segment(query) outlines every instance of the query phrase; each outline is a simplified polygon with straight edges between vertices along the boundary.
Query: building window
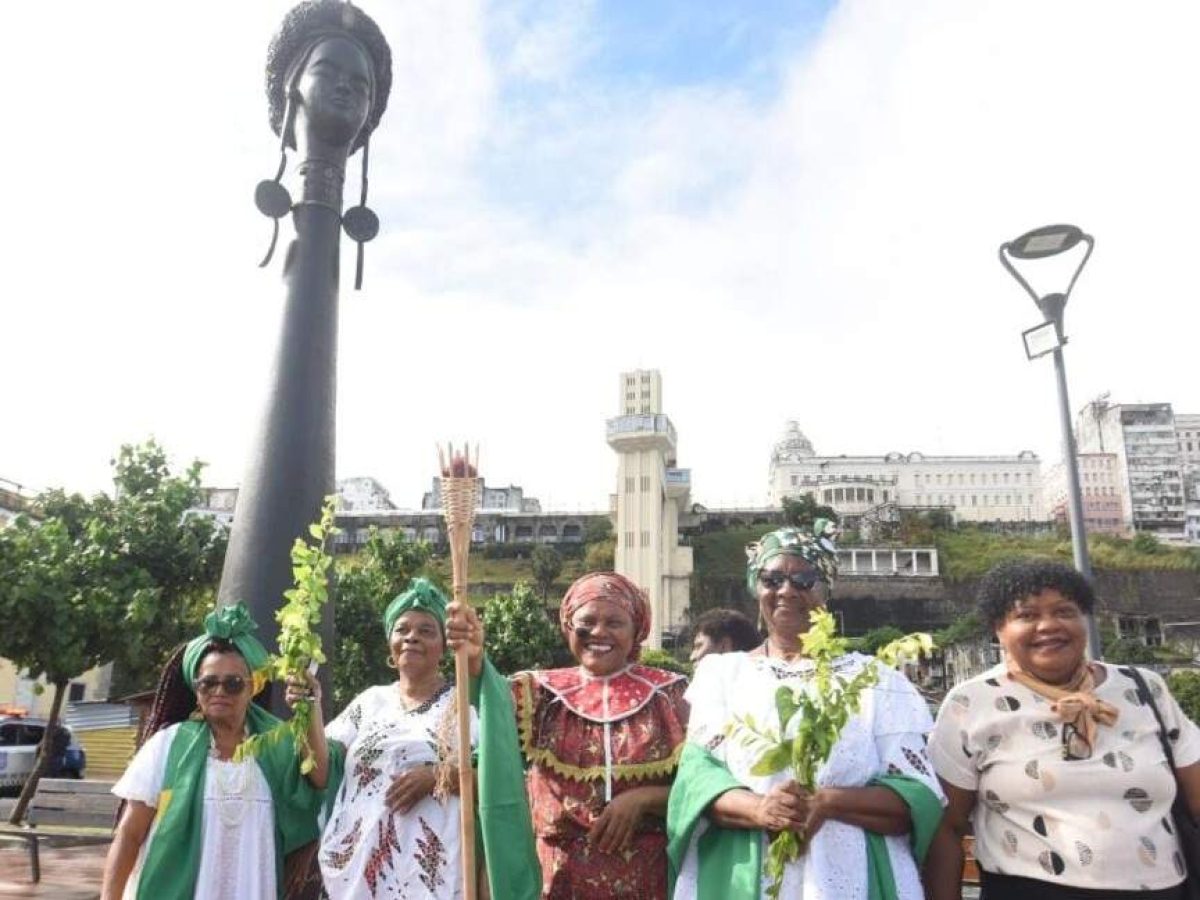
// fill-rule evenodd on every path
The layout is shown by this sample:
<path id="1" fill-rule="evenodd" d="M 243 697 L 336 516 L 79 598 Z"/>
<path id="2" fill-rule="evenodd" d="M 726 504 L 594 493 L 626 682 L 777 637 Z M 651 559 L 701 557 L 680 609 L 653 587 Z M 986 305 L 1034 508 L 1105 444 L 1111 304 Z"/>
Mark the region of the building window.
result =
<path id="1" fill-rule="evenodd" d="M 790 484 L 795 487 L 798 483 L 798 476 L 792 475 L 790 478 Z"/>
<path id="2" fill-rule="evenodd" d="M 975 485 L 975 474 L 971 473 L 969 477 L 969 481 L 971 485 Z"/>
<path id="3" fill-rule="evenodd" d="M 86 685 L 81 682 L 71 682 L 69 685 L 69 691 L 67 699 L 69 703 L 78 703 L 84 700 Z"/>
<path id="4" fill-rule="evenodd" d="M 645 548 L 649 548 L 651 544 L 650 541 L 650 531 L 641 531 L 641 547 Z"/>
<path id="5" fill-rule="evenodd" d="M 625 532 L 625 546 L 628 548 L 633 548 L 634 544 L 634 532 L 630 531 Z"/>
<path id="6" fill-rule="evenodd" d="M 635 480 L 633 476 L 626 476 L 625 481 L 625 489 L 626 493 L 633 493 L 635 489 Z"/>
<path id="7" fill-rule="evenodd" d="M 886 503 L 889 501 L 889 491 L 885 489 L 882 493 L 882 501 Z"/>
<path id="8" fill-rule="evenodd" d="M 826 489 L 823 493 L 823 499 L 826 504 L 831 503 L 833 498 L 832 495 L 832 490 Z"/>
<path id="9" fill-rule="evenodd" d="M 626 376 L 626 386 L 632 386 L 637 382 L 633 376 Z"/>
<path id="10" fill-rule="evenodd" d="M 641 490 L 644 492 L 649 492 L 651 488 L 651 481 L 650 476 L 646 475 L 641 475 Z"/>
<path id="11" fill-rule="evenodd" d="M 971 495 L 971 505 L 974 506 L 978 505 L 977 502 L 977 495 Z"/>

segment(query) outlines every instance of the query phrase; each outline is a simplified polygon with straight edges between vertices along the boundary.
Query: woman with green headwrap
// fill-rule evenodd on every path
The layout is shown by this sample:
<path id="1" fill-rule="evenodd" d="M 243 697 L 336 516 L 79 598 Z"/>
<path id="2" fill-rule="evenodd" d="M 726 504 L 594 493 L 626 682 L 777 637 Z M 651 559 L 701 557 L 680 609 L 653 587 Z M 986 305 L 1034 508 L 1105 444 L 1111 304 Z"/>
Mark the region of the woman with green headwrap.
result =
<path id="1" fill-rule="evenodd" d="M 446 597 L 426 579 L 418 578 L 386 608 L 383 624 L 397 681 L 365 689 L 325 730 L 326 738 L 345 747 L 345 771 L 322 838 L 318 861 L 328 898 L 402 897 L 408 900 L 450 900 L 461 896 L 462 876 L 460 871 L 458 773 L 455 766 L 456 734 L 452 686 L 438 668 L 446 650 Z M 472 744 L 475 739 L 476 719 L 472 710 Z"/>
<path id="2" fill-rule="evenodd" d="M 818 519 L 812 533 L 781 528 L 748 547 L 747 585 L 756 598 L 768 637 L 760 647 L 747 653 L 709 654 L 699 662 L 686 697 L 691 705 L 688 738 L 668 803 L 668 849 L 675 900 L 756 900 L 766 892 L 763 868 L 767 843 L 774 833 L 790 829 L 808 838 L 805 853 L 785 866 L 780 896 L 808 900 L 843 900 L 924 897 L 917 865 L 941 819 L 942 795 L 924 750 L 924 736 L 933 723 L 921 697 L 903 675 L 861 654 L 848 653 L 834 662 L 835 673 L 850 678 L 867 666 L 878 666 L 878 682 L 862 694 L 859 711 L 848 720 L 824 765 L 816 773 L 817 789 L 809 791 L 793 781 L 790 767 L 771 775 L 754 774 L 762 745 L 746 746 L 741 731 L 752 723 L 777 722 L 776 693 L 783 684 L 797 691 L 814 691 L 813 663 L 804 657 L 801 638 L 810 628 L 809 613 L 826 603 L 837 565 L 831 524 Z"/>
<path id="3" fill-rule="evenodd" d="M 176 651 L 165 667 L 140 749 L 112 791 L 125 801 L 104 869 L 102 899 L 134 898 L 138 900 L 273 900 L 280 895 L 284 855 L 318 837 L 318 815 L 323 797 L 318 774 L 302 777 L 290 730 L 251 700 L 266 684 L 267 651 L 253 634 L 257 627 L 243 605 L 222 607 L 205 617 L 205 632 Z M 237 749 L 248 737 L 273 732 L 250 757 L 235 759 Z M 317 713 L 309 733 L 310 742 L 324 752 L 323 726 Z"/>

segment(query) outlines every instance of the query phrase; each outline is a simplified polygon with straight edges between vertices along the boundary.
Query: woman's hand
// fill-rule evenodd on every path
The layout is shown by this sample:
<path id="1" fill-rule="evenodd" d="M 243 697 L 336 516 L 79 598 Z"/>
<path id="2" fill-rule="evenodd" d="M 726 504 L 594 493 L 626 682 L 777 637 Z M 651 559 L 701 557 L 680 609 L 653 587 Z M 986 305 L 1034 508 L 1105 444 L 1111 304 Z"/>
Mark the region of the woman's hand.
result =
<path id="1" fill-rule="evenodd" d="M 303 679 L 293 676 L 289 676 L 286 682 L 285 701 L 289 708 L 294 710 L 297 703 L 302 699 L 311 699 L 315 709 L 320 709 L 322 696 L 320 683 L 313 675 L 306 673 Z"/>
<path id="2" fill-rule="evenodd" d="M 472 677 L 477 677 L 481 674 L 484 651 L 484 630 L 477 613 L 469 604 L 453 601 L 447 607 L 446 637 L 448 645 L 455 654 L 460 646 L 466 646 L 469 670 Z"/>
<path id="3" fill-rule="evenodd" d="M 421 765 L 405 771 L 394 777 L 385 795 L 385 803 L 391 811 L 403 814 L 409 812 L 416 803 L 433 793 L 436 782 L 436 771 L 433 765 Z"/>
<path id="4" fill-rule="evenodd" d="M 616 795 L 607 805 L 592 825 L 588 835 L 589 842 L 596 846 L 601 852 L 612 853 L 627 849 L 631 844 L 638 825 L 647 809 L 643 789 L 635 788 Z"/>
<path id="5" fill-rule="evenodd" d="M 813 803 L 813 794 L 793 780 L 772 788 L 765 794 L 758 797 L 755 818 L 759 828 L 772 833 L 790 830 L 802 836 L 806 834 L 809 827 Z"/>

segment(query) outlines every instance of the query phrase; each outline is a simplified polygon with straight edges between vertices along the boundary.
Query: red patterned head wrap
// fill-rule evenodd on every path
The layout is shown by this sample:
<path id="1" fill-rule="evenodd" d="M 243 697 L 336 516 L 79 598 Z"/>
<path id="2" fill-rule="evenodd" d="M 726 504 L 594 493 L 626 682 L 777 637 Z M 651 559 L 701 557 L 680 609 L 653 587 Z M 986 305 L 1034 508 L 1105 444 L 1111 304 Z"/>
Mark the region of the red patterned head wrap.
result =
<path id="1" fill-rule="evenodd" d="M 560 609 L 560 625 L 565 635 L 572 629 L 571 621 L 575 612 L 590 601 L 599 600 L 611 602 L 623 609 L 631 616 L 634 629 L 634 639 L 629 658 L 633 662 L 639 658 L 641 645 L 649 635 L 651 623 L 651 613 L 645 592 L 626 577 L 613 572 L 597 572 L 582 576 L 571 585 L 564 596 Z"/>

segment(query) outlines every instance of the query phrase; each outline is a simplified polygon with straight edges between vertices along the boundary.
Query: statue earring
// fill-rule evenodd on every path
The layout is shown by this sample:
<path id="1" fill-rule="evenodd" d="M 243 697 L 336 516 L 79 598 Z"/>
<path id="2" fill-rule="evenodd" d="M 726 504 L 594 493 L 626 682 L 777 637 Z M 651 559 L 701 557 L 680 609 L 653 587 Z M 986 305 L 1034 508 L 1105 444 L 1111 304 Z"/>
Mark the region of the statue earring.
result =
<path id="1" fill-rule="evenodd" d="M 377 215 L 366 205 L 368 189 L 369 142 L 369 134 L 362 145 L 361 182 L 360 204 L 345 211 L 342 217 L 342 225 L 348 236 L 357 243 L 355 290 L 360 290 L 363 278 L 364 256 L 364 244 L 377 236 L 379 229 L 379 221 Z"/>
<path id="2" fill-rule="evenodd" d="M 279 233 L 279 222 L 282 217 L 290 213 L 293 204 L 289 193 L 281 182 L 286 166 L 287 134 L 292 125 L 294 117 L 294 110 L 289 99 L 281 134 L 281 155 L 279 165 L 274 179 L 260 181 L 255 190 L 255 204 L 260 212 L 273 220 L 273 233 L 267 252 L 259 264 L 260 268 L 267 266 L 273 256 Z"/>

